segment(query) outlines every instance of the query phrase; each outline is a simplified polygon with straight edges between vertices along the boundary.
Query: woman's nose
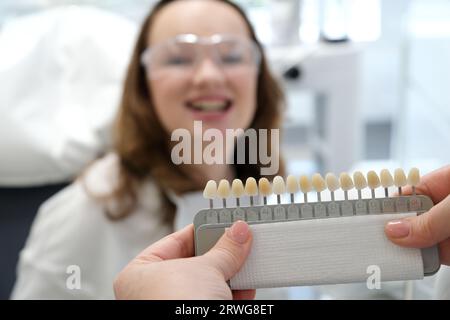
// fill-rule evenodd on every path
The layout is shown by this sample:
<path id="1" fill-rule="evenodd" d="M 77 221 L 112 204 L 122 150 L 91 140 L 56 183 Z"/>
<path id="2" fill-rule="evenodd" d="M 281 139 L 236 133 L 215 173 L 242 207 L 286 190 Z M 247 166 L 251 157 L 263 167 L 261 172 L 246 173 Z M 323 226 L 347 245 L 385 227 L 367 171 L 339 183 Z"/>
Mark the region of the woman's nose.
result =
<path id="1" fill-rule="evenodd" d="M 209 57 L 208 57 L 201 60 L 197 66 L 194 72 L 193 78 L 192 80 L 194 84 L 200 86 L 205 85 L 209 86 L 221 84 L 225 81 L 225 75 L 220 65 L 219 65 Z"/>

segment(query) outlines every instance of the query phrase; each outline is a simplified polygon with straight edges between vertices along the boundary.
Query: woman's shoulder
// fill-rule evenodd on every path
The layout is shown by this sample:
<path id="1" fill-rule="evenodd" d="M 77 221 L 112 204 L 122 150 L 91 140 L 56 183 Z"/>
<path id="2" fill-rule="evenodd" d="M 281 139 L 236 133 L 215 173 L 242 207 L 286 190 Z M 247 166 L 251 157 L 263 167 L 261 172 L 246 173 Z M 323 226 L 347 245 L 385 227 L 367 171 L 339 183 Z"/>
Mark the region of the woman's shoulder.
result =
<path id="1" fill-rule="evenodd" d="M 154 193 L 146 192 L 149 204 L 139 205 L 129 216 L 117 221 L 110 220 L 105 211 L 107 203 L 92 196 L 91 193 L 106 194 L 112 191 L 117 181 L 118 160 L 116 155 L 110 154 L 98 160 L 88 168 L 84 175 L 42 204 L 35 219 L 26 246 L 32 246 L 37 249 L 40 245 L 39 252 L 47 252 L 60 251 L 65 244 L 70 244 L 71 252 L 80 250 L 80 254 L 88 250 L 83 244 L 93 247 L 102 245 L 98 240 L 107 237 L 129 237 L 128 233 L 138 237 L 153 229 L 160 223 L 157 209 L 157 205 L 160 201 Z M 149 181 L 141 188 L 146 190 L 155 188 L 153 182 Z M 90 188 L 90 192 L 85 191 Z"/>
<path id="2" fill-rule="evenodd" d="M 89 193 L 100 196 L 104 196 L 110 194 L 117 186 L 119 182 L 120 162 L 118 155 L 115 153 L 109 153 L 93 162 L 79 177 L 76 182 L 80 183 L 86 190 Z"/>
<path id="3" fill-rule="evenodd" d="M 105 209 L 114 205 L 115 198 L 107 196 L 112 194 L 118 185 L 119 179 L 119 157 L 114 153 L 110 153 L 99 159 L 89 166 L 81 176 L 75 181 L 42 204 L 39 210 L 36 220 L 52 220 L 52 224 L 57 223 L 59 221 L 64 222 L 71 221 L 73 226 L 77 224 L 104 223 L 108 224 L 113 222 L 105 215 Z M 138 195 L 138 201 L 135 212 L 131 212 L 130 217 L 143 212 L 152 213 L 159 208 L 160 201 L 160 197 L 155 184 L 151 179 L 147 179 L 140 187 L 137 191 Z"/>
<path id="4" fill-rule="evenodd" d="M 113 191 L 118 182 L 118 160 L 117 155 L 111 153 L 95 161 L 71 184 L 60 191 L 45 201 L 39 208 L 34 224 L 45 219 L 50 219 L 53 221 L 61 221 L 73 220 L 85 216 L 88 211 L 90 216 L 103 210 L 103 203 L 97 199 L 96 195 L 101 196 L 105 196 Z"/>
<path id="5" fill-rule="evenodd" d="M 90 166 L 84 172 L 77 181 L 83 188 L 86 194 L 87 195 L 94 199 L 99 199 L 104 198 L 114 192 L 119 183 L 120 169 L 120 159 L 116 153 L 109 153 L 102 158 L 97 160 Z M 141 184 L 137 191 L 137 205 L 148 211 L 159 208 L 161 192 L 152 178 L 146 178 Z"/>

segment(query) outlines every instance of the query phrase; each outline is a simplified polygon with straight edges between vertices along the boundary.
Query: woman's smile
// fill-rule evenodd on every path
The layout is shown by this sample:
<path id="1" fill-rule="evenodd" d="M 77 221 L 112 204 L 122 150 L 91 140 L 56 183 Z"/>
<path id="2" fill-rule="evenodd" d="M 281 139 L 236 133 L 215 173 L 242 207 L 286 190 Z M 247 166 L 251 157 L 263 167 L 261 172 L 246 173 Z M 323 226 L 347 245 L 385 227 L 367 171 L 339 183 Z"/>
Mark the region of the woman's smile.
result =
<path id="1" fill-rule="evenodd" d="M 191 114 L 194 120 L 211 121 L 220 121 L 224 119 L 233 108 L 233 100 L 225 95 L 211 94 L 209 95 L 202 95 L 186 101 L 185 105 Z"/>

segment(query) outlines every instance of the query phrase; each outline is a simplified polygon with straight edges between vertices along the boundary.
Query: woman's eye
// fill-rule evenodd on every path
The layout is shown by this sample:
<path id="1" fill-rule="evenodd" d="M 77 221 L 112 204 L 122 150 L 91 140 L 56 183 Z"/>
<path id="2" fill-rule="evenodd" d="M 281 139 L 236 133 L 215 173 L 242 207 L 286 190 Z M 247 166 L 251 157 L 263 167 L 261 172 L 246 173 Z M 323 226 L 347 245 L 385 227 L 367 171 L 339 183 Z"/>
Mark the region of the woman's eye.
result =
<path id="1" fill-rule="evenodd" d="M 236 64 L 241 63 L 243 59 L 241 55 L 237 54 L 230 54 L 222 57 L 222 62 L 228 64 Z"/>
<path id="2" fill-rule="evenodd" d="M 192 63 L 192 59 L 188 57 L 184 57 L 178 56 L 180 57 L 168 57 L 166 60 L 166 64 L 169 65 L 185 65 L 190 64 Z"/>

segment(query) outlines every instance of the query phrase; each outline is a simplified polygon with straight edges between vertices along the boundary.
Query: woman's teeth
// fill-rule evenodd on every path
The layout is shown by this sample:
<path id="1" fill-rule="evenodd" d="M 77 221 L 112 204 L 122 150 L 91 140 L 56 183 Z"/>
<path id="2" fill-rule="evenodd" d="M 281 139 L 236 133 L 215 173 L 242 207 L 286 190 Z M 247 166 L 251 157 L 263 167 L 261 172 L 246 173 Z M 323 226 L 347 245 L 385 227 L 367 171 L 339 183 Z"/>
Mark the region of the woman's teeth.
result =
<path id="1" fill-rule="evenodd" d="M 230 105 L 230 101 L 206 101 L 202 102 L 188 103 L 190 104 L 188 105 L 194 109 L 202 111 L 220 111 L 224 110 Z"/>

